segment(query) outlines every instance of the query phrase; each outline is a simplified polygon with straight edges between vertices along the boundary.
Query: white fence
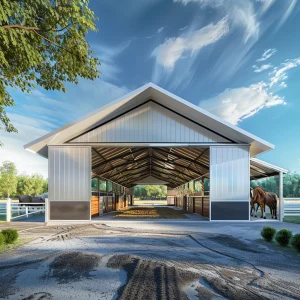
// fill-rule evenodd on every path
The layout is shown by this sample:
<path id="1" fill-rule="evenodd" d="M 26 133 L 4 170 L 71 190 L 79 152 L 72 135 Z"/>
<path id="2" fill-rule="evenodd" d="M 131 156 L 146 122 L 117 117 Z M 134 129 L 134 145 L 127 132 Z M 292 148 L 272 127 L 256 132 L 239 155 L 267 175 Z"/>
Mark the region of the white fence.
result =
<path id="1" fill-rule="evenodd" d="M 300 198 L 284 198 L 284 216 L 300 216 Z"/>
<path id="2" fill-rule="evenodd" d="M 28 217 L 35 214 L 44 214 L 46 209 L 45 207 L 45 203 L 24 203 L 12 202 L 11 199 L 6 199 L 5 205 L 5 209 L 1 208 L 1 215 L 3 215 L 6 217 L 6 221 L 9 222 L 12 220 L 24 217 Z"/>

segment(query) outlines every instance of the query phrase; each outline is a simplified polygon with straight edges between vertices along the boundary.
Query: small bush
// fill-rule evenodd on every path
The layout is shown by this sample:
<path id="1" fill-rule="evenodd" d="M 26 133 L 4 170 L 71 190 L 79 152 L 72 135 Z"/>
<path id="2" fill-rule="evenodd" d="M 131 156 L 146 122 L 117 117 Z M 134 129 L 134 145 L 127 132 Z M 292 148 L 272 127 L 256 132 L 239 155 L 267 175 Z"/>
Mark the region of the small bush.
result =
<path id="1" fill-rule="evenodd" d="M 3 229 L 5 230 L 1 230 L 3 231 L 1 232 L 5 239 L 5 243 L 7 244 L 11 244 L 17 240 L 19 235 L 17 230 L 13 229 Z"/>
<path id="2" fill-rule="evenodd" d="M 4 235 L 0 232 L 0 246 L 1 246 L 5 243 L 5 239 Z"/>
<path id="3" fill-rule="evenodd" d="M 294 248 L 300 252 L 300 234 L 295 234 L 292 238 L 292 239 L 291 243 Z"/>
<path id="4" fill-rule="evenodd" d="M 261 236 L 267 241 L 270 242 L 272 241 L 274 236 L 276 232 L 276 229 L 270 226 L 267 226 L 263 228 L 261 232 Z"/>
<path id="5" fill-rule="evenodd" d="M 284 229 L 279 230 L 276 234 L 275 238 L 278 243 L 282 246 L 286 246 L 288 245 L 290 240 L 292 236 L 292 232 L 289 230 L 284 228 Z"/>

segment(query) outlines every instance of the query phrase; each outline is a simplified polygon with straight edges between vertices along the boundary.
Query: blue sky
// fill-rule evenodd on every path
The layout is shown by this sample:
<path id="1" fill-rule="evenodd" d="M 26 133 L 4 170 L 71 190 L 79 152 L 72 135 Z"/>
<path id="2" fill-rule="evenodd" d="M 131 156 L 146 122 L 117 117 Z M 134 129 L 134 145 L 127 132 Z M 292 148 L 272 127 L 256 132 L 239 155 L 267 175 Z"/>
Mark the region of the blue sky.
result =
<path id="1" fill-rule="evenodd" d="M 300 31 L 300 4 L 295 0 L 141 0 L 118 1 L 114 0 L 92 0 L 90 5 L 99 19 L 97 22 L 98 32 L 88 34 L 88 39 L 101 63 L 101 78 L 93 82 L 81 79 L 78 86 L 67 84 L 67 93 L 36 89 L 29 95 L 16 91 L 11 91 L 17 105 L 8 110 L 11 119 L 19 130 L 18 134 L 0 133 L 5 146 L 0 151 L 0 161 L 7 160 L 15 161 L 20 171 L 30 173 L 38 172 L 47 177 L 47 160 L 27 152 L 23 148 L 24 144 L 113 100 L 137 88 L 150 81 L 250 132 L 276 145 L 275 150 L 262 155 L 259 158 L 300 173 L 300 100 Z"/>

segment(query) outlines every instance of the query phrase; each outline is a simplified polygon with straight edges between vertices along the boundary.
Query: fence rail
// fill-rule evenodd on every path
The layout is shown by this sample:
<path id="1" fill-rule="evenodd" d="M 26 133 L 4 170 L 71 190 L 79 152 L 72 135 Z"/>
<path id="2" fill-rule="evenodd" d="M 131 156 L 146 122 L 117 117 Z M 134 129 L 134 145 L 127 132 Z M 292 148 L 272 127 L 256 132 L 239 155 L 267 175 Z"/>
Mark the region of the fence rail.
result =
<path id="1" fill-rule="evenodd" d="M 284 216 L 300 216 L 300 198 L 284 198 Z"/>
<path id="2" fill-rule="evenodd" d="M 6 202 L 1 202 L 0 205 L 0 220 L 9 222 L 12 220 L 23 217 L 28 217 L 32 215 L 40 213 L 40 214 L 44 214 L 46 210 L 45 205 L 45 203 L 36 203 L 32 202 L 28 203 L 24 203 L 12 202 L 11 199 L 7 199 Z"/>
<path id="3" fill-rule="evenodd" d="M 44 213 L 45 211 L 45 204 L 43 203 L 11 203 L 11 220 L 22 217 L 27 217 L 34 214 L 39 213 Z"/>

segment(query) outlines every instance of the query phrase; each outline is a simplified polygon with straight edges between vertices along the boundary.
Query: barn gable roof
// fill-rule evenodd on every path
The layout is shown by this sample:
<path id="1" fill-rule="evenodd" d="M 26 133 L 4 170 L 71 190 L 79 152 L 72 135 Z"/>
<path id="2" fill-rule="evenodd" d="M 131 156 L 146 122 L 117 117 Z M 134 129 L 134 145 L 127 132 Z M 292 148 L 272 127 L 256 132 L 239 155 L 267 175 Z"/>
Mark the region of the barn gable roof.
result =
<path id="1" fill-rule="evenodd" d="M 77 137 L 96 128 L 141 105 L 152 100 L 159 105 L 167 108 L 195 123 L 234 143 L 241 144 L 250 144 L 250 156 L 252 157 L 275 148 L 273 145 L 238 127 L 231 124 L 187 101 L 167 91 L 152 83 L 149 83 L 116 100 L 96 110 L 74 122 L 72 122 L 44 136 L 25 145 L 24 148 L 32 152 L 37 153 L 48 158 L 48 146 L 53 145 L 59 145 L 64 144 Z"/>

